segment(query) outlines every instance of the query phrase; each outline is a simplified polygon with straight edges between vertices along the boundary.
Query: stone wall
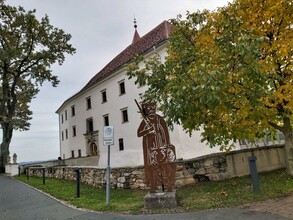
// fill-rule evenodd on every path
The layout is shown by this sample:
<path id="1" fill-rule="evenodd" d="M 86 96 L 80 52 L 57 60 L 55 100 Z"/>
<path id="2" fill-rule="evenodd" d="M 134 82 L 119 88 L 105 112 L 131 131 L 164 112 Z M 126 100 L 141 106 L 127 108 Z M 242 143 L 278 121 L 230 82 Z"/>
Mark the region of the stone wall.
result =
<path id="1" fill-rule="evenodd" d="M 272 146 L 270 147 L 262 147 L 250 149 L 234 151 L 229 153 L 218 153 L 200 157 L 184 161 L 177 161 L 176 174 L 176 187 L 194 183 L 198 181 L 214 181 L 226 179 L 238 176 L 250 175 L 249 174 L 248 156 L 257 156 L 257 161 L 256 161 L 258 172 L 268 171 L 285 168 L 285 155 L 284 146 Z M 85 167 L 69 166 L 55 166 L 46 168 L 46 176 L 50 178 L 57 178 L 62 179 L 75 180 L 76 173 L 75 170 L 80 168 L 81 182 L 97 187 L 105 187 L 106 181 L 106 173 L 105 169 L 100 169 L 96 167 L 84 166 Z M 115 168 L 111 169 L 111 188 L 121 188 L 146 189 L 144 171 L 143 167 L 129 167 L 127 168 Z M 31 176 L 42 176 L 41 166 L 35 167 L 33 164 L 28 171 Z"/>
<path id="2" fill-rule="evenodd" d="M 101 187 L 105 187 L 106 183 L 106 169 L 99 169 L 95 167 L 72 167 L 66 166 L 62 167 L 58 167 L 54 167 L 46 168 L 45 173 L 46 177 L 51 178 L 74 180 L 76 179 L 76 170 L 80 168 L 80 181 L 89 185 L 101 188 Z M 112 188 L 129 188 L 138 189 L 136 188 L 144 189 L 146 188 L 145 181 L 144 171 L 143 167 L 133 167 L 131 168 L 119 168 L 111 169 L 110 180 Z M 29 176 L 35 176 L 42 177 L 42 167 L 29 167 Z"/>
<path id="3" fill-rule="evenodd" d="M 227 153 L 220 153 L 212 154 L 201 157 L 196 158 L 192 160 L 183 161 L 185 169 L 198 181 L 208 181 L 206 180 L 216 181 L 236 177 L 248 175 L 250 174 L 249 167 L 248 158 L 251 156 L 257 156 L 256 164 L 258 172 L 263 172 L 281 169 L 286 167 L 285 160 L 285 154 L 284 145 L 278 145 L 274 146 L 270 146 L 254 148 L 247 149 L 234 151 Z"/>
<path id="4" fill-rule="evenodd" d="M 99 156 L 85 156 L 87 157 L 83 157 L 71 158 L 67 159 L 46 161 L 34 162 L 27 164 L 23 165 L 26 166 L 41 166 L 45 167 L 62 166 L 90 166 L 95 167 L 93 166 L 98 166 Z"/>
<path id="5" fill-rule="evenodd" d="M 264 147 L 255 148 L 232 152 L 226 155 L 227 171 L 228 175 L 232 177 L 237 176 L 242 176 L 249 175 L 249 167 L 247 158 L 251 156 L 256 156 L 257 158 L 256 163 L 258 172 L 264 172 L 284 168 L 286 167 L 285 159 L 285 149 L 283 144 L 278 146 Z"/>

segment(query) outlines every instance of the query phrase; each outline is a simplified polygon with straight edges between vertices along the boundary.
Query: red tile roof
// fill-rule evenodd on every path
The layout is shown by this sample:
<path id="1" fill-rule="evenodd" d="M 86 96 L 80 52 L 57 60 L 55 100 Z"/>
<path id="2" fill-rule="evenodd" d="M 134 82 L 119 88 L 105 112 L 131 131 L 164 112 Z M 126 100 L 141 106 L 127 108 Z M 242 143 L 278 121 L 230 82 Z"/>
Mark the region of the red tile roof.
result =
<path id="1" fill-rule="evenodd" d="M 144 54 L 146 51 L 163 41 L 167 39 L 170 34 L 171 28 L 171 24 L 166 21 L 162 22 L 162 23 L 145 35 L 139 40 L 135 43 L 130 45 L 124 50 L 119 54 L 111 61 L 99 72 L 91 79 L 81 91 L 82 91 L 92 86 L 106 77 L 112 74 L 113 73 L 125 64 L 126 64 L 132 60 L 135 56 Z"/>
<path id="2" fill-rule="evenodd" d="M 165 41 L 169 36 L 171 32 L 172 25 L 168 21 L 163 21 L 163 22 L 135 42 L 130 45 L 119 54 L 113 59 L 99 72 L 95 76 L 76 94 L 64 102 L 60 108 L 56 111 L 58 112 L 61 107 L 67 102 L 82 92 L 88 89 L 96 84 L 105 78 L 109 76 L 122 67 L 126 64 L 130 62 L 135 56 L 144 54 L 150 49 L 159 44 Z"/>

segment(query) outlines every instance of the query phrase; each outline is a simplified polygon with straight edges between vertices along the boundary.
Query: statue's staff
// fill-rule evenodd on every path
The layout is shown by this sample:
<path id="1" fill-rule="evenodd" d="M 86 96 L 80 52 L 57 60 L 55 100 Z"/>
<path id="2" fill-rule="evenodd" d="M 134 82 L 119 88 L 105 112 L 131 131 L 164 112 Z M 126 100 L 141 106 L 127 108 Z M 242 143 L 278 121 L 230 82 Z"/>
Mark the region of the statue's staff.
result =
<path id="1" fill-rule="evenodd" d="M 141 107 L 137 101 L 138 100 L 134 99 L 137 106 L 139 110 L 139 114 L 140 112 L 144 120 L 145 121 L 148 128 L 148 129 L 153 128 L 154 130 L 154 127 L 153 127 L 151 122 L 150 122 L 149 118 L 147 118 Z M 155 134 L 155 129 L 154 132 Z"/>

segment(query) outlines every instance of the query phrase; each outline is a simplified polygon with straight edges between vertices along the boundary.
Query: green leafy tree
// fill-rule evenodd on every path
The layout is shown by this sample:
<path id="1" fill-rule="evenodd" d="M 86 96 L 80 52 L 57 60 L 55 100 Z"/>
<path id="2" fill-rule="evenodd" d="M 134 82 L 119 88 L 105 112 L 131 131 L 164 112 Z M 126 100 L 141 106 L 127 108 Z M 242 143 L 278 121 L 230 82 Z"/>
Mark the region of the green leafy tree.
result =
<path id="1" fill-rule="evenodd" d="M 192 13 L 187 13 L 186 19 L 179 17 L 171 21 L 173 25 L 173 32 L 169 40 L 165 62 L 161 63 L 157 56 L 147 60 L 141 57 L 137 58 L 128 68 L 128 75 L 136 78 L 139 83 L 147 82 L 149 87 L 144 96 L 144 100 L 155 100 L 159 102 L 162 110 L 170 124 L 175 123 L 180 124 L 190 133 L 203 127 L 202 137 L 212 146 L 218 145 L 230 149 L 237 140 L 244 139 L 252 142 L 263 137 L 276 137 L 276 129 L 285 135 L 286 164 L 288 172 L 293 176 L 293 115 L 293 46 L 293 5 L 291 0 L 235 0 L 234 2 L 213 12 L 207 11 Z M 139 68 L 141 60 L 145 63 L 143 68 Z"/>
<path id="2" fill-rule="evenodd" d="M 26 12 L 23 7 L 13 7 L 0 0 L 0 84 L 0 120 L 1 128 L 3 133 L 0 148 L 0 172 L 3 172 L 6 164 L 9 153 L 9 146 L 15 129 L 24 130 L 28 130 L 30 125 L 29 120 L 31 119 L 32 113 L 29 108 L 29 104 L 39 91 L 39 87 L 46 81 L 51 82 L 54 87 L 59 83 L 57 76 L 52 75 L 51 65 L 57 62 L 61 65 L 64 62 L 65 54 L 73 54 L 76 50 L 68 43 L 72 36 L 63 32 L 65 31 L 53 27 L 49 22 L 48 15 L 39 20 L 35 17 L 35 10 Z"/>

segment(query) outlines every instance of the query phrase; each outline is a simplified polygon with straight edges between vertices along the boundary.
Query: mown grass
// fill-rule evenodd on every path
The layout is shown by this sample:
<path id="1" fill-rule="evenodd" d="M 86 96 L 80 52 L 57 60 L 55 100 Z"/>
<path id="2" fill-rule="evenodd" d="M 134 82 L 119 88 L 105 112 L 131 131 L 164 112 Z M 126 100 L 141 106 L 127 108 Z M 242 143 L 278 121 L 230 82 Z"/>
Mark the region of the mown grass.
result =
<path id="1" fill-rule="evenodd" d="M 108 207 L 106 204 L 106 189 L 100 189 L 90 186 L 84 184 L 80 184 L 80 197 L 76 199 L 76 182 L 74 181 L 62 180 L 47 178 L 46 179 L 45 185 L 43 185 L 42 178 L 36 177 L 29 177 L 29 181 L 25 175 L 20 176 L 15 178 L 51 195 L 56 198 L 66 202 L 79 208 L 83 208 L 96 211 L 104 211 L 136 213 L 139 210 L 144 207 L 144 197 L 148 191 L 137 190 L 110 189 L 110 204 Z"/>
<path id="2" fill-rule="evenodd" d="M 177 189 L 178 203 L 180 208 L 184 210 L 198 210 L 214 208 L 233 207 L 248 203 L 284 196 L 293 192 L 293 177 L 289 176 L 284 169 L 259 175 L 261 189 L 261 193 L 253 193 L 250 178 L 248 177 L 233 178 L 233 179 L 216 182 L 202 182 L 182 187 Z M 76 185 L 74 181 L 70 181 L 51 179 L 46 178 L 46 185 L 43 185 L 41 178 L 31 177 L 27 181 L 26 176 L 21 176 L 16 178 L 57 198 L 77 207 L 98 211 L 107 211 L 123 213 L 138 213 L 143 209 L 144 203 L 144 197 L 148 191 L 140 190 L 135 190 L 111 189 L 111 193 L 110 205 L 106 206 L 105 197 L 106 199 L 106 193 L 105 189 L 98 189 L 87 185 L 81 184 L 80 194 L 80 198 L 76 198 Z"/>
<path id="3" fill-rule="evenodd" d="M 288 175 L 285 170 L 279 170 L 274 172 L 264 173 L 259 175 L 260 187 L 260 193 L 254 193 L 252 187 L 251 181 L 249 177 L 245 177 L 235 178 L 228 180 L 216 182 L 204 182 L 198 183 L 194 185 L 190 185 L 182 188 L 178 190 L 179 204 L 185 208 L 190 209 L 205 209 L 225 207 L 232 207 L 241 205 L 247 203 L 259 201 L 268 199 L 275 198 L 287 195 L 293 192 L 293 177 Z"/>

